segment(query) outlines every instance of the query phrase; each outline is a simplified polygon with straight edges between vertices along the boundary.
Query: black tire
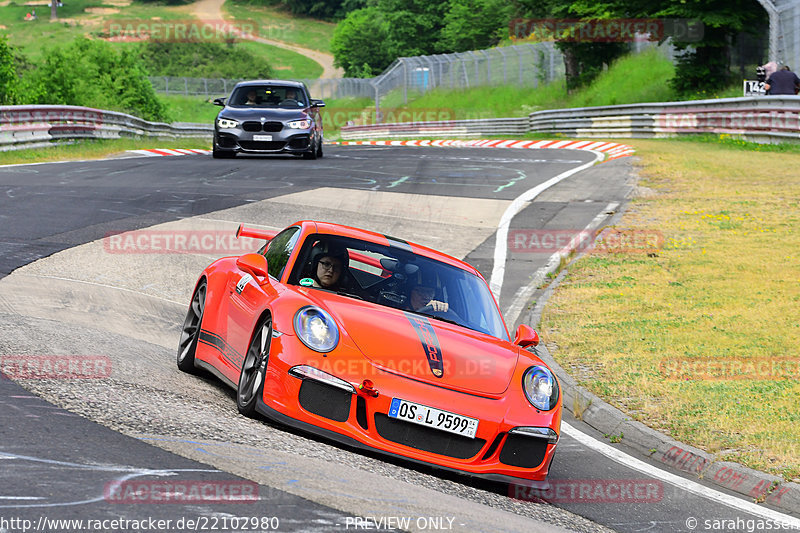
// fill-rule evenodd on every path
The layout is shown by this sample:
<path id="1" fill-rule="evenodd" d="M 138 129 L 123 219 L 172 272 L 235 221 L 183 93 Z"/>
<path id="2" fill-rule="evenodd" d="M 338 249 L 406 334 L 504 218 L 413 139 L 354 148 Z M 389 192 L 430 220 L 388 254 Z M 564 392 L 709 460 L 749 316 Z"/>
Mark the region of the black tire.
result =
<path id="1" fill-rule="evenodd" d="M 313 145 L 309 148 L 309 150 L 303 153 L 303 158 L 309 160 L 313 160 L 317 159 L 317 154 L 318 150 L 317 146 Z"/>
<path id="2" fill-rule="evenodd" d="M 196 373 L 195 360 L 195 355 L 200 334 L 202 320 L 204 312 L 207 289 L 207 283 L 205 279 L 198 284 L 192 297 L 185 321 L 182 328 L 177 355 L 177 366 L 181 371 L 189 373 Z"/>
<path id="3" fill-rule="evenodd" d="M 212 157 L 217 159 L 232 158 L 237 154 L 233 151 L 223 150 L 218 150 L 215 143 L 212 147 Z"/>
<path id="4" fill-rule="evenodd" d="M 318 143 L 317 154 L 317 158 L 322 158 L 324 154 L 323 153 L 323 143 L 321 139 Z"/>
<path id="5" fill-rule="evenodd" d="M 263 390 L 272 336 L 272 317 L 268 315 L 259 322 L 254 331 L 246 354 L 243 362 L 236 394 L 238 412 L 253 419 L 256 415 L 256 407 L 259 397 L 263 394 Z"/>

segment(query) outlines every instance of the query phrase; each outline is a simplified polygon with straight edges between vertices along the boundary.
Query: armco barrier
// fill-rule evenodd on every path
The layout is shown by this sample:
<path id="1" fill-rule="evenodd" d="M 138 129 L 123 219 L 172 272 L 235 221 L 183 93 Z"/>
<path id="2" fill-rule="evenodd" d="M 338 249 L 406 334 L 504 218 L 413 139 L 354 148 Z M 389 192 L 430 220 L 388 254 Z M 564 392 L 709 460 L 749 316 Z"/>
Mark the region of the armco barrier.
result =
<path id="1" fill-rule="evenodd" d="M 46 146 L 54 142 L 88 138 L 114 138 L 139 136 L 164 138 L 187 137 L 211 138 L 214 129 L 211 125 L 195 124 L 181 125 L 149 122 L 127 114 L 76 106 L 54 106 L 24 105 L 22 106 L 0 106 L 0 151 Z"/>
<path id="2" fill-rule="evenodd" d="M 735 135 L 755 142 L 783 142 L 800 140 L 800 96 L 769 96 L 676 102 L 639 104 L 540 111 L 521 119 L 460 120 L 441 122 L 424 122 L 342 127 L 341 132 L 342 139 L 395 138 L 429 136 L 458 136 L 515 135 L 532 132 L 548 136 L 556 135 L 586 138 L 635 138 L 670 137 L 687 134 L 707 133 Z"/>

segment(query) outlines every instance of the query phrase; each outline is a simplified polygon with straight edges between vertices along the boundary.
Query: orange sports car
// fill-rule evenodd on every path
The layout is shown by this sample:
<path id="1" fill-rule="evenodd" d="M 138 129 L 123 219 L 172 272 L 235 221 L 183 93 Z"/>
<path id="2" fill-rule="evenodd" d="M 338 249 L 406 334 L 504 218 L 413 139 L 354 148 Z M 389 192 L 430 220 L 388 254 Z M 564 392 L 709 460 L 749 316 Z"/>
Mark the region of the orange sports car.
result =
<path id="1" fill-rule="evenodd" d="M 535 354 L 525 349 L 538 344 L 537 332 L 522 324 L 511 338 L 485 279 L 471 265 L 431 249 L 382 234 L 330 223 L 301 221 L 277 233 L 239 227 L 237 235 L 268 240 L 258 252 L 219 259 L 205 269 L 197 282 L 181 335 L 177 357 L 178 369 L 188 372 L 206 369 L 235 389 L 238 409 L 245 416 L 262 416 L 358 448 L 374 450 L 413 461 L 497 481 L 543 480 L 547 475 L 560 434 L 561 410 L 559 383 L 552 372 Z"/>

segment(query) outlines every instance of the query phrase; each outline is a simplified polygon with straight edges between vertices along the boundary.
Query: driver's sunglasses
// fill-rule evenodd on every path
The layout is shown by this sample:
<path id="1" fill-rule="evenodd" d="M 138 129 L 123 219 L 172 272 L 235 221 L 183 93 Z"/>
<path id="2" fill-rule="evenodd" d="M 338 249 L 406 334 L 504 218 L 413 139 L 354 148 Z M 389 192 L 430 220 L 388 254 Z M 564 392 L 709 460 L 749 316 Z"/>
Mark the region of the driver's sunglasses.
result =
<path id="1" fill-rule="evenodd" d="M 319 261 L 319 265 L 323 267 L 326 270 L 331 270 L 335 272 L 341 271 L 342 267 L 340 264 L 337 264 L 330 261 Z"/>

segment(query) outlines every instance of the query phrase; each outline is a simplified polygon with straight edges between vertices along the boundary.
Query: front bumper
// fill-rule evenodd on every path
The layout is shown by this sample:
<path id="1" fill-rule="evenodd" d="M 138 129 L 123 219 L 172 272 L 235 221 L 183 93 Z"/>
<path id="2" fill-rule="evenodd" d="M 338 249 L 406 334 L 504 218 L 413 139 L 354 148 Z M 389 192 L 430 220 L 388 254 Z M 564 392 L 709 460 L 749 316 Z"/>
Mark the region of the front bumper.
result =
<path id="1" fill-rule="evenodd" d="M 503 398 L 490 398 L 458 392 L 424 383 L 373 367 L 365 373 L 350 370 L 367 366 L 350 364 L 340 355 L 341 346 L 326 358 L 307 349 L 292 335 L 285 334 L 274 340 L 268 366 L 263 396 L 257 408 L 264 416 L 288 425 L 356 448 L 375 451 L 434 467 L 491 480 L 512 483 L 545 480 L 555 452 L 560 426 L 560 409 L 537 413 L 523 397 L 516 399 L 512 390 Z M 395 397 L 477 418 L 480 422 L 475 439 L 388 417 L 391 400 Z M 293 376 L 289 371 L 297 364 L 313 366 L 350 384 L 350 391 L 310 377 Z M 379 393 L 377 397 L 359 390 L 358 385 L 366 378 L 370 379 Z"/>
<path id="2" fill-rule="evenodd" d="M 250 132 L 237 128 L 228 129 L 215 131 L 214 140 L 215 150 L 228 151 L 239 153 L 252 153 L 256 154 L 275 153 L 301 153 L 306 152 L 313 146 L 315 133 L 313 129 L 305 130 L 285 128 L 279 132 L 264 133 L 260 132 Z M 270 140 L 263 140 L 268 136 Z"/>

